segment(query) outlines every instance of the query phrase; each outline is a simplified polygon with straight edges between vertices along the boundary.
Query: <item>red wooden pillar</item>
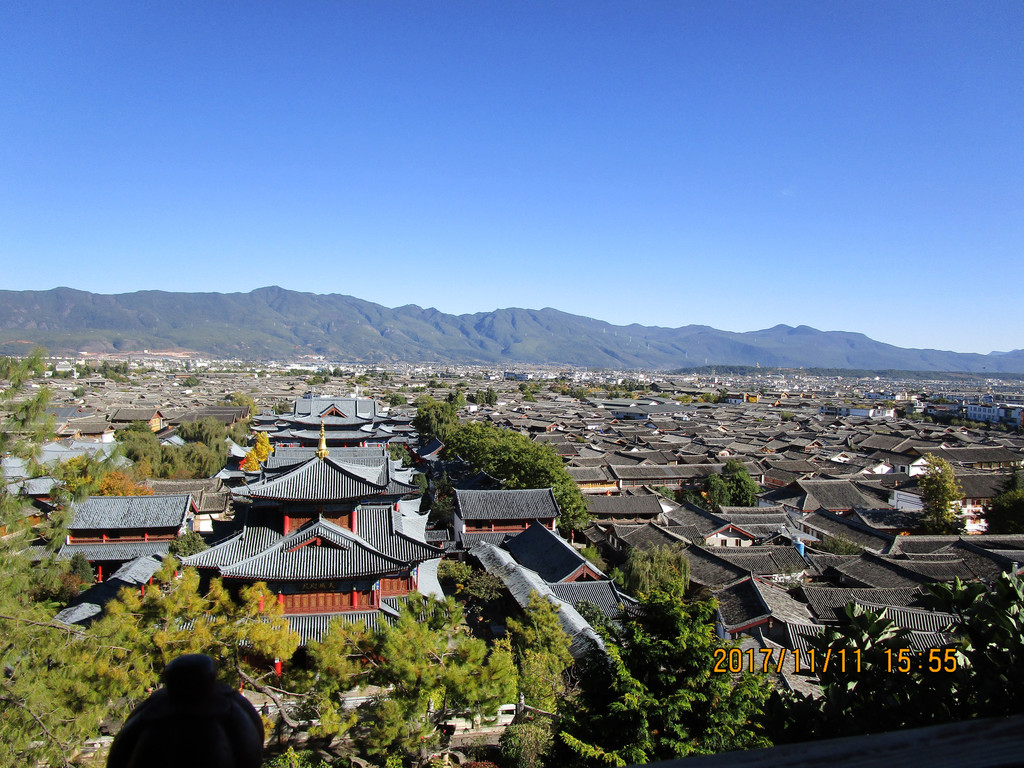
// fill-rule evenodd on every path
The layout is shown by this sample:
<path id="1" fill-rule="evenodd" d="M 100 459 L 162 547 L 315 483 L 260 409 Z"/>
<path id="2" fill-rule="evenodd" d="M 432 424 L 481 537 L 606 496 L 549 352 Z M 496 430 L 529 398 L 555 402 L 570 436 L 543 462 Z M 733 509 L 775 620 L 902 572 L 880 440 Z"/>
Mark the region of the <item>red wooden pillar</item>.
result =
<path id="1" fill-rule="evenodd" d="M 274 670 L 277 677 L 280 677 L 282 674 L 282 663 L 279 658 L 275 658 L 274 663 Z"/>
<path id="2" fill-rule="evenodd" d="M 103 572 L 102 565 L 98 565 L 97 568 L 97 581 L 98 583 L 102 583 L 103 579 Z"/>

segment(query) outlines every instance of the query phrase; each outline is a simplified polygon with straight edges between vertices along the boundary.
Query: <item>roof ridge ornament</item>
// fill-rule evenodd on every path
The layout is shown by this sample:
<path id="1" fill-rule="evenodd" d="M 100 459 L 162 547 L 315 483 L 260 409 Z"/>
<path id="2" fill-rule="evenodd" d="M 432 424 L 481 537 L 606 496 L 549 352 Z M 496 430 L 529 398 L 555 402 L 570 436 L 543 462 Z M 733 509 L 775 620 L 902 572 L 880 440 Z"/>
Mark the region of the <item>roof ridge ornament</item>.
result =
<path id="1" fill-rule="evenodd" d="M 316 456 L 321 459 L 326 459 L 328 456 L 328 449 L 326 443 L 325 426 L 323 421 L 321 418 L 320 428 L 320 432 L 318 448 L 316 452 Z"/>

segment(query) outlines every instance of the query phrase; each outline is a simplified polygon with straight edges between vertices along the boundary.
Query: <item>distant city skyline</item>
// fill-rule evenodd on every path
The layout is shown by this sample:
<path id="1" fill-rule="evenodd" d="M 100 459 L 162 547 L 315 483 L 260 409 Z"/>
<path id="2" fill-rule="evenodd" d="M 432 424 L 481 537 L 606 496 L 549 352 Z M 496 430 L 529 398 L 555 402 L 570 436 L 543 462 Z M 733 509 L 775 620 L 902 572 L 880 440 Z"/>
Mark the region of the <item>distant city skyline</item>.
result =
<path id="1" fill-rule="evenodd" d="M 786 325 L 859 332 L 896 346 L 984 353 L 1024 348 L 1024 49 L 1024 5 L 1014 2 L 895 3 L 461 2 L 441 3 L 96 3 L 8 4 L 0 8 L 3 30 L 0 129 L 0 290 L 43 290 L 63 286 L 104 294 L 146 290 L 244 292 L 270 284 L 305 292 L 347 294 L 390 307 L 415 304 L 453 314 L 545 306 L 614 323 L 672 327 L 699 324 L 736 332 Z"/>

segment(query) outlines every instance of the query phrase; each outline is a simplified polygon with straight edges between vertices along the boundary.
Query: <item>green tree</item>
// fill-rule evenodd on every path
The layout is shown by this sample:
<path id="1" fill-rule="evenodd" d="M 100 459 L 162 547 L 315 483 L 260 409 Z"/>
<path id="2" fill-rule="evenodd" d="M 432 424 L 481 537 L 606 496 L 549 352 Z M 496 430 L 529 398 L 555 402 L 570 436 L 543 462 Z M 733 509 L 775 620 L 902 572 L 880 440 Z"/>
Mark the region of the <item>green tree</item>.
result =
<path id="1" fill-rule="evenodd" d="M 111 663 L 99 667 L 100 675 L 112 689 L 122 691 L 124 696 L 137 699 L 145 694 L 145 688 L 157 685 L 161 672 L 172 659 L 184 653 L 205 653 L 216 659 L 219 678 L 236 688 L 241 684 L 265 690 L 269 679 L 276 679 L 273 663 L 275 658 L 287 663 L 298 647 L 299 637 L 291 630 L 275 595 L 262 583 L 241 587 L 236 600 L 219 579 L 214 579 L 205 595 L 200 590 L 200 577 L 194 569 L 188 568 L 177 578 L 178 561 L 169 556 L 144 594 L 124 588 L 115 600 L 108 603 L 103 617 L 90 628 L 96 636 L 110 638 L 113 647 Z"/>
<path id="2" fill-rule="evenodd" d="M 454 514 L 454 489 L 446 473 L 442 473 L 441 477 L 435 481 L 430 499 L 429 514 L 429 521 L 438 527 L 448 527 L 452 525 Z"/>
<path id="3" fill-rule="evenodd" d="M 684 593 L 689 586 L 689 563 L 682 546 L 659 545 L 649 549 L 643 550 L 636 548 L 631 549 L 624 565 L 623 572 L 626 578 L 626 587 L 628 592 L 635 595 L 649 594 L 658 590 L 671 590 L 677 581 Z"/>
<path id="4" fill-rule="evenodd" d="M 716 510 L 720 506 L 730 506 L 730 489 L 721 475 L 717 474 L 710 474 L 705 481 L 703 493 L 702 494 L 706 508 L 712 511 Z"/>
<path id="5" fill-rule="evenodd" d="M 489 656 L 485 644 L 461 629 L 462 612 L 453 600 L 437 601 L 414 594 L 403 606 L 394 625 L 384 624 L 374 635 L 371 654 L 376 663 L 367 677 L 368 682 L 381 687 L 383 692 L 364 705 L 360 724 L 354 733 L 359 744 L 371 755 L 400 754 L 409 759 L 419 758 L 421 750 L 436 742 L 438 724 L 455 712 L 478 714 L 494 713 L 500 704 L 509 701 L 514 690 L 514 668 L 509 654 L 498 647 Z"/>
<path id="6" fill-rule="evenodd" d="M 77 577 L 82 584 L 87 584 L 92 583 L 94 576 L 91 565 L 82 552 L 75 552 L 70 561 L 69 566 L 70 571 Z"/>
<path id="7" fill-rule="evenodd" d="M 716 650 L 730 647 L 715 634 L 715 602 L 684 602 L 681 582 L 675 581 L 668 590 L 656 590 L 641 598 L 642 610 L 624 622 L 620 648 L 606 639 L 607 657 L 595 650 L 585 661 L 580 674 L 581 693 L 563 706 L 557 758 L 564 766 L 623 765 L 770 745 L 761 724 L 761 709 L 771 689 L 766 677 L 745 673 L 738 678 L 714 672 Z"/>
<path id="8" fill-rule="evenodd" d="M 407 445 L 403 443 L 390 443 L 388 446 L 389 457 L 393 460 L 400 461 L 403 468 L 408 468 L 414 466 L 414 461 L 411 453 Z"/>
<path id="9" fill-rule="evenodd" d="M 437 401 L 427 395 L 417 398 L 417 413 L 412 423 L 423 440 L 427 441 L 436 437 L 447 444 L 447 435 L 458 426 L 457 408 L 451 403 Z"/>
<path id="10" fill-rule="evenodd" d="M 807 642 L 820 653 L 846 651 L 846 658 L 858 658 L 856 676 L 835 666 L 818 673 L 823 695 L 816 699 L 793 694 L 776 694 L 769 709 L 769 729 L 777 742 L 855 735 L 960 721 L 976 717 L 1006 716 L 1024 711 L 1024 579 L 1005 572 L 988 584 L 983 582 L 936 584 L 928 588 L 936 609 L 958 616 L 958 638 L 949 646 L 918 653 L 912 652 L 908 630 L 900 629 L 883 612 L 874 612 L 851 604 L 846 608 L 844 620 L 837 626 L 826 628 L 822 635 Z"/>
<path id="11" fill-rule="evenodd" d="M 390 407 L 397 407 L 406 405 L 407 401 L 406 397 L 396 392 L 388 394 L 387 402 Z"/>
<path id="12" fill-rule="evenodd" d="M 481 423 L 473 423 L 460 426 L 451 432 L 445 442 L 449 455 L 457 455 L 481 470 L 504 481 L 505 487 L 510 489 L 551 488 L 561 513 L 559 528 L 564 532 L 584 529 L 590 520 L 589 511 L 578 487 L 566 469 L 561 459 L 549 445 L 535 442 L 516 432 Z"/>
<path id="13" fill-rule="evenodd" d="M 1018 489 L 1005 491 L 994 498 L 986 511 L 987 532 L 994 534 L 1013 534 L 1024 533 L 1024 489 Z"/>
<path id="14" fill-rule="evenodd" d="M 600 550 L 593 544 L 589 544 L 580 549 L 580 554 L 599 570 L 606 573 L 608 567 L 608 563 L 602 556 Z"/>
<path id="15" fill-rule="evenodd" d="M 561 626 L 558 608 L 548 599 L 533 591 L 521 619 L 509 618 L 507 622 L 509 636 L 519 671 L 519 691 L 524 697 L 526 704 L 552 713 L 565 693 L 564 673 L 573 660 L 569 652 L 570 639 Z"/>
<path id="16" fill-rule="evenodd" d="M 964 529 L 963 519 L 959 514 L 959 502 L 963 497 L 963 493 L 957 481 L 954 471 L 947 461 L 931 454 L 926 454 L 925 458 L 928 469 L 918 479 L 918 486 L 921 490 L 926 529 L 933 534 L 950 534 L 961 533 Z"/>
<path id="17" fill-rule="evenodd" d="M 446 594 L 450 595 L 465 606 L 465 612 L 478 617 L 491 604 L 500 598 L 504 593 L 504 583 L 496 576 L 480 568 L 475 568 L 464 562 L 445 558 L 439 565 L 438 570 L 439 580 Z"/>
<path id="18" fill-rule="evenodd" d="M 184 558 L 198 553 L 208 548 L 208 545 L 199 533 L 195 531 L 188 531 L 174 539 L 169 546 L 169 550 L 170 554 L 178 558 Z"/>
<path id="19" fill-rule="evenodd" d="M 51 469 L 51 473 L 60 485 L 54 492 L 62 502 L 79 501 L 96 492 L 99 485 L 116 466 L 117 460 L 114 455 L 96 455 L 85 453 L 59 463 Z"/>
<path id="20" fill-rule="evenodd" d="M 762 490 L 751 477 L 742 461 L 731 459 L 726 462 L 723 473 L 729 497 L 728 506 L 752 507 L 757 505 L 757 496 Z"/>
<path id="21" fill-rule="evenodd" d="M 845 555 L 858 555 L 864 552 L 863 548 L 841 534 L 837 534 L 832 536 L 828 536 L 815 546 L 815 549 L 832 554 Z"/>
<path id="22" fill-rule="evenodd" d="M 544 718 L 537 718 L 533 720 L 525 720 L 508 725 L 499 740 L 499 748 L 504 761 L 514 768 L 541 768 L 546 756 L 553 746 L 554 738 L 552 721 Z"/>
<path id="23" fill-rule="evenodd" d="M 467 402 L 465 395 L 461 388 L 457 388 L 448 392 L 446 400 L 447 403 L 453 406 L 457 410 L 464 408 Z"/>
<path id="24" fill-rule="evenodd" d="M 235 406 L 248 408 L 250 417 L 259 413 L 259 409 L 255 400 L 251 395 L 244 393 L 235 391 L 230 393 L 227 398 L 225 404 Z"/>
<path id="25" fill-rule="evenodd" d="M 0 765 L 34 765 L 69 766 L 80 743 L 98 732 L 100 720 L 111 712 L 110 702 L 98 697 L 91 678 L 94 667 L 82 659 L 91 651 L 99 659 L 104 650 L 82 630 L 53 622 L 53 605 L 46 601 L 58 595 L 60 582 L 69 576 L 82 583 L 66 564 L 57 564 L 51 557 L 34 564 L 27 553 L 34 536 L 28 525 L 29 500 L 12 485 L 0 484 L 0 584 L 0 709 Z M 0 454 L 24 459 L 32 465 L 40 443 L 50 436 L 50 428 L 44 413 L 50 392 L 44 387 L 31 394 L 28 387 L 32 378 L 43 374 L 42 352 L 38 351 L 26 359 L 0 358 L 0 378 L 7 382 L 0 392 Z"/>

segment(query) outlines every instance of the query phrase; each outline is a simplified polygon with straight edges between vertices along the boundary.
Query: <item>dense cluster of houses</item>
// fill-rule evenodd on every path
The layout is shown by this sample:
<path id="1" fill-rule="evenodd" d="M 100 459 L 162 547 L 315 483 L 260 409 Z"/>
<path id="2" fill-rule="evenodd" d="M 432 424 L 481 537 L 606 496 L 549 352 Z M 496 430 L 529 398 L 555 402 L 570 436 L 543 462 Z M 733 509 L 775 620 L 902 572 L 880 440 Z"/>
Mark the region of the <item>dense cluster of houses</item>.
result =
<path id="1" fill-rule="evenodd" d="M 600 641 L 579 610 L 585 602 L 615 621 L 636 604 L 581 550 L 587 544 L 612 568 L 633 551 L 668 545 L 683 549 L 689 562 L 691 589 L 718 599 L 719 633 L 767 648 L 805 649 L 806 639 L 837 619 L 848 602 L 879 610 L 910 631 L 916 648 L 948 643 L 953 619 L 927 610 L 926 587 L 939 580 L 988 578 L 1024 564 L 1024 537 L 985 534 L 984 509 L 1024 460 L 1024 439 L 1017 434 L 897 419 L 891 414 L 842 412 L 802 394 L 746 393 L 703 404 L 682 390 L 629 399 L 578 398 L 539 391 L 534 398 L 506 385 L 495 406 L 469 405 L 461 416 L 518 431 L 556 451 L 586 498 L 593 522 L 569 541 L 556 531 L 560 512 L 550 489 L 512 490 L 417 438 L 410 408 L 387 408 L 374 398 L 312 394 L 292 400 L 290 410 L 252 416 L 252 431 L 266 434 L 275 450 L 256 472 L 240 467 L 246 449 L 235 445 L 227 466 L 213 479 L 150 482 L 153 496 L 90 498 L 74 505 L 62 557 L 85 556 L 99 583 L 60 615 L 65 622 L 89 622 L 118 586 L 144 587 L 178 536 L 196 530 L 213 546 L 184 560 L 206 579 L 218 577 L 234 587 L 265 581 L 304 640 L 320 638 L 333 618 L 378 622 L 390 619 L 409 593 L 442 594 L 436 568 L 443 557 L 466 559 L 502 581 L 508 609 L 524 608 L 534 592 L 554 602 L 576 653 Z M 212 416 L 227 424 L 251 416 L 242 408 L 192 402 L 186 409 L 132 404 L 86 415 L 70 407 L 53 413 L 64 439 L 45 448 L 61 459 L 78 451 L 107 451 L 118 426 L 143 421 L 166 440 L 182 420 Z M 964 493 L 960 506 L 969 536 L 924 536 L 918 481 L 929 453 L 951 463 Z M 730 461 L 739 461 L 763 490 L 754 506 L 707 509 L 674 500 L 672 491 L 698 491 Z M 429 527 L 413 472 L 449 482 L 454 488 L 454 522 L 448 528 Z M 45 503 L 45 482 L 19 475 L 12 465 L 6 474 Z M 396 443 L 411 447 L 418 466 L 406 469 L 388 451 Z M 780 673 L 787 686 L 813 689 L 813 682 L 790 671 Z M 850 553 L 835 554 L 837 541 Z"/>

